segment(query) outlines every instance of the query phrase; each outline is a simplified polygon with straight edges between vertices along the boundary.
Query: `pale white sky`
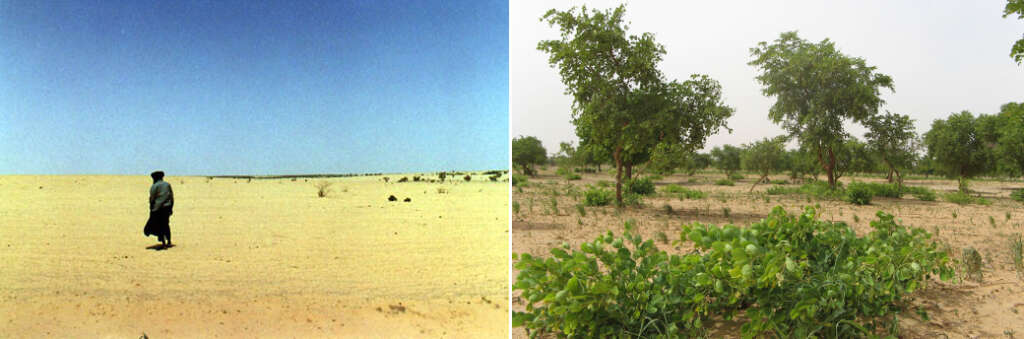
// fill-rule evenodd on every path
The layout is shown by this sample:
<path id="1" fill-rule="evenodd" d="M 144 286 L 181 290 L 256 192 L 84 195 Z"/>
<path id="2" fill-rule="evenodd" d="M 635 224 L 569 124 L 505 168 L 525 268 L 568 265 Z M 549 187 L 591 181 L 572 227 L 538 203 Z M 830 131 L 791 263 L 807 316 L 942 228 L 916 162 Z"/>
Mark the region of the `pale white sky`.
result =
<path id="1" fill-rule="evenodd" d="M 774 41 L 783 31 L 798 30 L 801 38 L 814 42 L 830 38 L 844 54 L 863 58 L 878 71 L 893 77 L 895 92 L 882 91 L 887 104 L 881 109 L 912 116 L 919 134 L 926 132 L 934 120 L 966 109 L 976 114 L 997 112 L 1000 105 L 1009 102 L 1024 102 L 1024 66 L 1019 66 L 1008 56 L 1012 44 L 1024 34 L 1024 20 L 1000 17 L 1006 0 L 954 1 L 866 1 L 659 1 L 627 2 L 625 19 L 629 24 L 629 33 L 651 32 L 668 51 L 659 67 L 669 79 L 684 80 L 694 73 L 708 74 L 722 84 L 724 100 L 737 111 L 727 122 L 734 132 L 721 131 L 708 139 L 706 150 L 721 144 L 740 144 L 784 133 L 766 117 L 774 99 L 761 95 L 755 69 L 747 64 L 750 59 L 749 49 L 761 41 Z M 599 9 L 615 8 L 621 1 L 511 1 L 509 32 L 509 83 L 510 137 L 529 135 L 538 137 L 550 153 L 557 152 L 559 141 L 578 141 L 571 123 L 571 98 L 566 95 L 557 70 L 549 66 L 546 54 L 536 49 L 538 41 L 559 38 L 558 30 L 538 20 L 550 8 L 562 10 L 581 5 Z M 847 131 L 862 139 L 864 128 L 849 125 Z"/>

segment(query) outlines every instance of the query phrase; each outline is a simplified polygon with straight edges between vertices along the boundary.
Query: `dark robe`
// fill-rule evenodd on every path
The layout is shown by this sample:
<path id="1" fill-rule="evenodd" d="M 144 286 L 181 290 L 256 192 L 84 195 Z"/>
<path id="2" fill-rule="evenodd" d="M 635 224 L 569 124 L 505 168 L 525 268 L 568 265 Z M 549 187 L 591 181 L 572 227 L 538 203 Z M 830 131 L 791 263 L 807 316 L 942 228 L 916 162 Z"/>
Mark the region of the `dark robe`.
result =
<path id="1" fill-rule="evenodd" d="M 173 191 L 168 183 L 158 179 L 151 187 L 150 192 L 150 216 L 144 228 L 144 236 L 156 235 L 161 243 L 165 238 L 170 239 L 169 218 L 173 211 Z"/>

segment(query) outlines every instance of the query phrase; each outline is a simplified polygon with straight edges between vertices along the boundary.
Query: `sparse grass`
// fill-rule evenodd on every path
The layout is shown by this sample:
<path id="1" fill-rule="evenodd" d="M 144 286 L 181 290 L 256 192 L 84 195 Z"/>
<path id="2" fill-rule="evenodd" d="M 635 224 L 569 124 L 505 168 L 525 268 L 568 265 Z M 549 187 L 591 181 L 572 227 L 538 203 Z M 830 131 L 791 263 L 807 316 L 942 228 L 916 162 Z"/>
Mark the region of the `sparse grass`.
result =
<path id="1" fill-rule="evenodd" d="M 1015 237 L 1011 237 L 1010 250 L 1015 269 L 1016 269 L 1019 275 L 1024 273 L 1024 240 L 1020 234 L 1016 234 Z"/>
<path id="2" fill-rule="evenodd" d="M 729 180 L 736 181 L 740 180 L 745 179 L 745 176 L 741 174 L 737 173 L 733 173 L 728 176 L 728 178 Z"/>
<path id="3" fill-rule="evenodd" d="M 859 223 L 860 219 L 858 216 L 859 215 L 854 214 L 853 216 L 854 220 L 855 223 Z"/>
<path id="4" fill-rule="evenodd" d="M 559 213 L 558 205 L 558 201 L 556 197 L 552 196 L 553 197 L 550 197 L 548 205 L 553 215 L 558 215 Z"/>
<path id="5" fill-rule="evenodd" d="M 584 205 L 582 204 L 577 204 L 575 206 L 580 217 L 586 217 L 586 210 Z"/>
<path id="6" fill-rule="evenodd" d="M 995 228 L 996 226 L 995 218 L 994 217 L 990 215 L 989 217 L 988 215 L 989 224 L 990 222 L 991 227 Z"/>
<path id="7" fill-rule="evenodd" d="M 961 261 L 968 278 L 980 282 L 983 280 L 982 267 L 983 260 L 979 252 L 971 246 L 967 248 L 963 249 Z"/>
<path id="8" fill-rule="evenodd" d="M 513 201 L 512 206 L 512 210 L 514 214 L 518 215 L 521 207 L 519 202 L 517 201 Z"/>
<path id="9" fill-rule="evenodd" d="M 731 215 L 731 209 L 728 207 L 722 207 L 722 213 L 724 217 L 729 218 Z"/>
<path id="10" fill-rule="evenodd" d="M 720 180 L 716 180 L 714 184 L 720 186 L 734 186 L 735 184 L 733 180 L 727 179 L 718 179 Z"/>
<path id="11" fill-rule="evenodd" d="M 961 192 L 955 192 L 943 195 L 944 200 L 961 205 L 974 204 L 986 205 L 990 205 L 991 202 L 981 197 L 975 197 L 965 193 Z"/>
<path id="12" fill-rule="evenodd" d="M 770 183 L 776 185 L 785 185 L 790 183 L 786 180 L 781 180 L 777 179 L 775 180 L 770 180 Z"/>
<path id="13" fill-rule="evenodd" d="M 655 234 L 656 241 L 657 240 L 663 244 L 668 244 L 668 240 L 667 235 L 663 232 L 660 231 Z"/>
<path id="14" fill-rule="evenodd" d="M 1010 198 L 1014 200 L 1019 202 L 1024 203 L 1024 189 L 1016 189 L 1010 192 Z"/>
<path id="15" fill-rule="evenodd" d="M 597 183 L 598 187 L 606 188 L 614 186 L 613 185 L 613 183 L 611 181 L 603 180 L 599 180 Z"/>
<path id="16" fill-rule="evenodd" d="M 952 217 L 953 219 L 957 219 L 958 217 L 958 210 L 954 209 L 952 212 Z"/>
<path id="17" fill-rule="evenodd" d="M 447 194 L 448 192 L 448 190 L 446 188 L 442 187 L 438 187 L 436 190 L 437 193 L 440 194 Z"/>
<path id="18" fill-rule="evenodd" d="M 669 204 L 667 203 L 663 205 L 663 209 L 665 212 L 665 213 L 670 215 L 674 213 L 672 206 Z"/>

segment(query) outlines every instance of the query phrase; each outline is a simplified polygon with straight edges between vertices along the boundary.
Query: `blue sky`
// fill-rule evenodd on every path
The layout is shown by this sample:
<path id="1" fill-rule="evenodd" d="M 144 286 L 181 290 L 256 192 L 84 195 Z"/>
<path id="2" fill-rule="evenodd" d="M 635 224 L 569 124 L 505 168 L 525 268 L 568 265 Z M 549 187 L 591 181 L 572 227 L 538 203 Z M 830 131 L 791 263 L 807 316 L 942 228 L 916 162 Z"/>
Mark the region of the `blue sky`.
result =
<path id="1" fill-rule="evenodd" d="M 0 1 L 0 174 L 146 174 L 159 168 L 172 175 L 343 173 L 495 169 L 508 167 L 508 4 L 500 1 L 354 1 L 350 2 L 162 1 L 83 1 L 69 4 L 29 1 Z"/>

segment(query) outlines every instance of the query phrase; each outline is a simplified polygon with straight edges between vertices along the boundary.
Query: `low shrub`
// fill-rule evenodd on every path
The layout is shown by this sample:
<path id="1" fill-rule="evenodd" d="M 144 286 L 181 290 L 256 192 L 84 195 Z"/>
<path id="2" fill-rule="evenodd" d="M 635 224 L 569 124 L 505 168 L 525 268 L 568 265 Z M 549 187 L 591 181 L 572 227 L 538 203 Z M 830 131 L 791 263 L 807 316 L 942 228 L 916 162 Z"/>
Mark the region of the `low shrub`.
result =
<path id="1" fill-rule="evenodd" d="M 596 184 L 600 187 L 606 188 L 614 186 L 613 185 L 613 183 L 609 181 L 605 180 L 599 180 Z"/>
<path id="2" fill-rule="evenodd" d="M 895 184 L 881 183 L 861 183 L 864 185 L 871 191 L 872 196 L 877 197 L 902 198 L 901 197 L 903 193 Z"/>
<path id="3" fill-rule="evenodd" d="M 786 180 L 780 180 L 776 179 L 778 180 L 770 180 L 771 185 L 772 184 L 779 185 L 785 185 L 790 183 Z"/>
<path id="4" fill-rule="evenodd" d="M 525 175 L 517 174 L 512 173 L 514 174 L 511 174 L 511 182 L 513 186 L 522 187 L 526 187 L 528 183 L 528 179 Z"/>
<path id="5" fill-rule="evenodd" d="M 629 192 L 641 195 L 649 195 L 655 193 L 655 187 L 653 182 L 649 177 L 644 178 L 635 178 L 628 181 L 624 184 L 624 192 Z"/>
<path id="6" fill-rule="evenodd" d="M 846 189 L 846 201 L 858 205 L 864 205 L 869 204 L 873 196 L 873 191 L 871 186 L 867 183 L 853 182 Z"/>
<path id="7" fill-rule="evenodd" d="M 615 193 L 609 190 L 601 188 L 590 188 L 584 192 L 584 205 L 589 206 L 604 206 L 610 204 L 615 198 Z"/>
<path id="8" fill-rule="evenodd" d="M 937 197 L 934 191 L 925 187 L 917 187 L 903 186 L 903 192 L 908 193 L 912 195 L 916 198 L 923 201 L 935 201 Z"/>
<path id="9" fill-rule="evenodd" d="M 1010 198 L 1014 200 L 1019 202 L 1024 203 L 1024 189 L 1016 189 L 1010 192 Z"/>
<path id="10" fill-rule="evenodd" d="M 769 195 L 779 195 L 799 193 L 799 188 L 793 187 L 775 186 L 771 186 L 766 189 L 766 193 Z"/>
<path id="11" fill-rule="evenodd" d="M 634 192 L 624 192 L 622 196 L 622 206 L 640 206 L 642 203 L 643 196 Z"/>
<path id="12" fill-rule="evenodd" d="M 745 179 L 745 176 L 741 174 L 737 173 L 731 173 L 733 174 L 729 174 L 728 179 L 731 180 L 736 181 L 740 180 Z"/>
<path id="13" fill-rule="evenodd" d="M 734 186 L 735 183 L 732 180 L 728 179 L 720 179 L 714 182 L 715 185 L 724 186 Z"/>

